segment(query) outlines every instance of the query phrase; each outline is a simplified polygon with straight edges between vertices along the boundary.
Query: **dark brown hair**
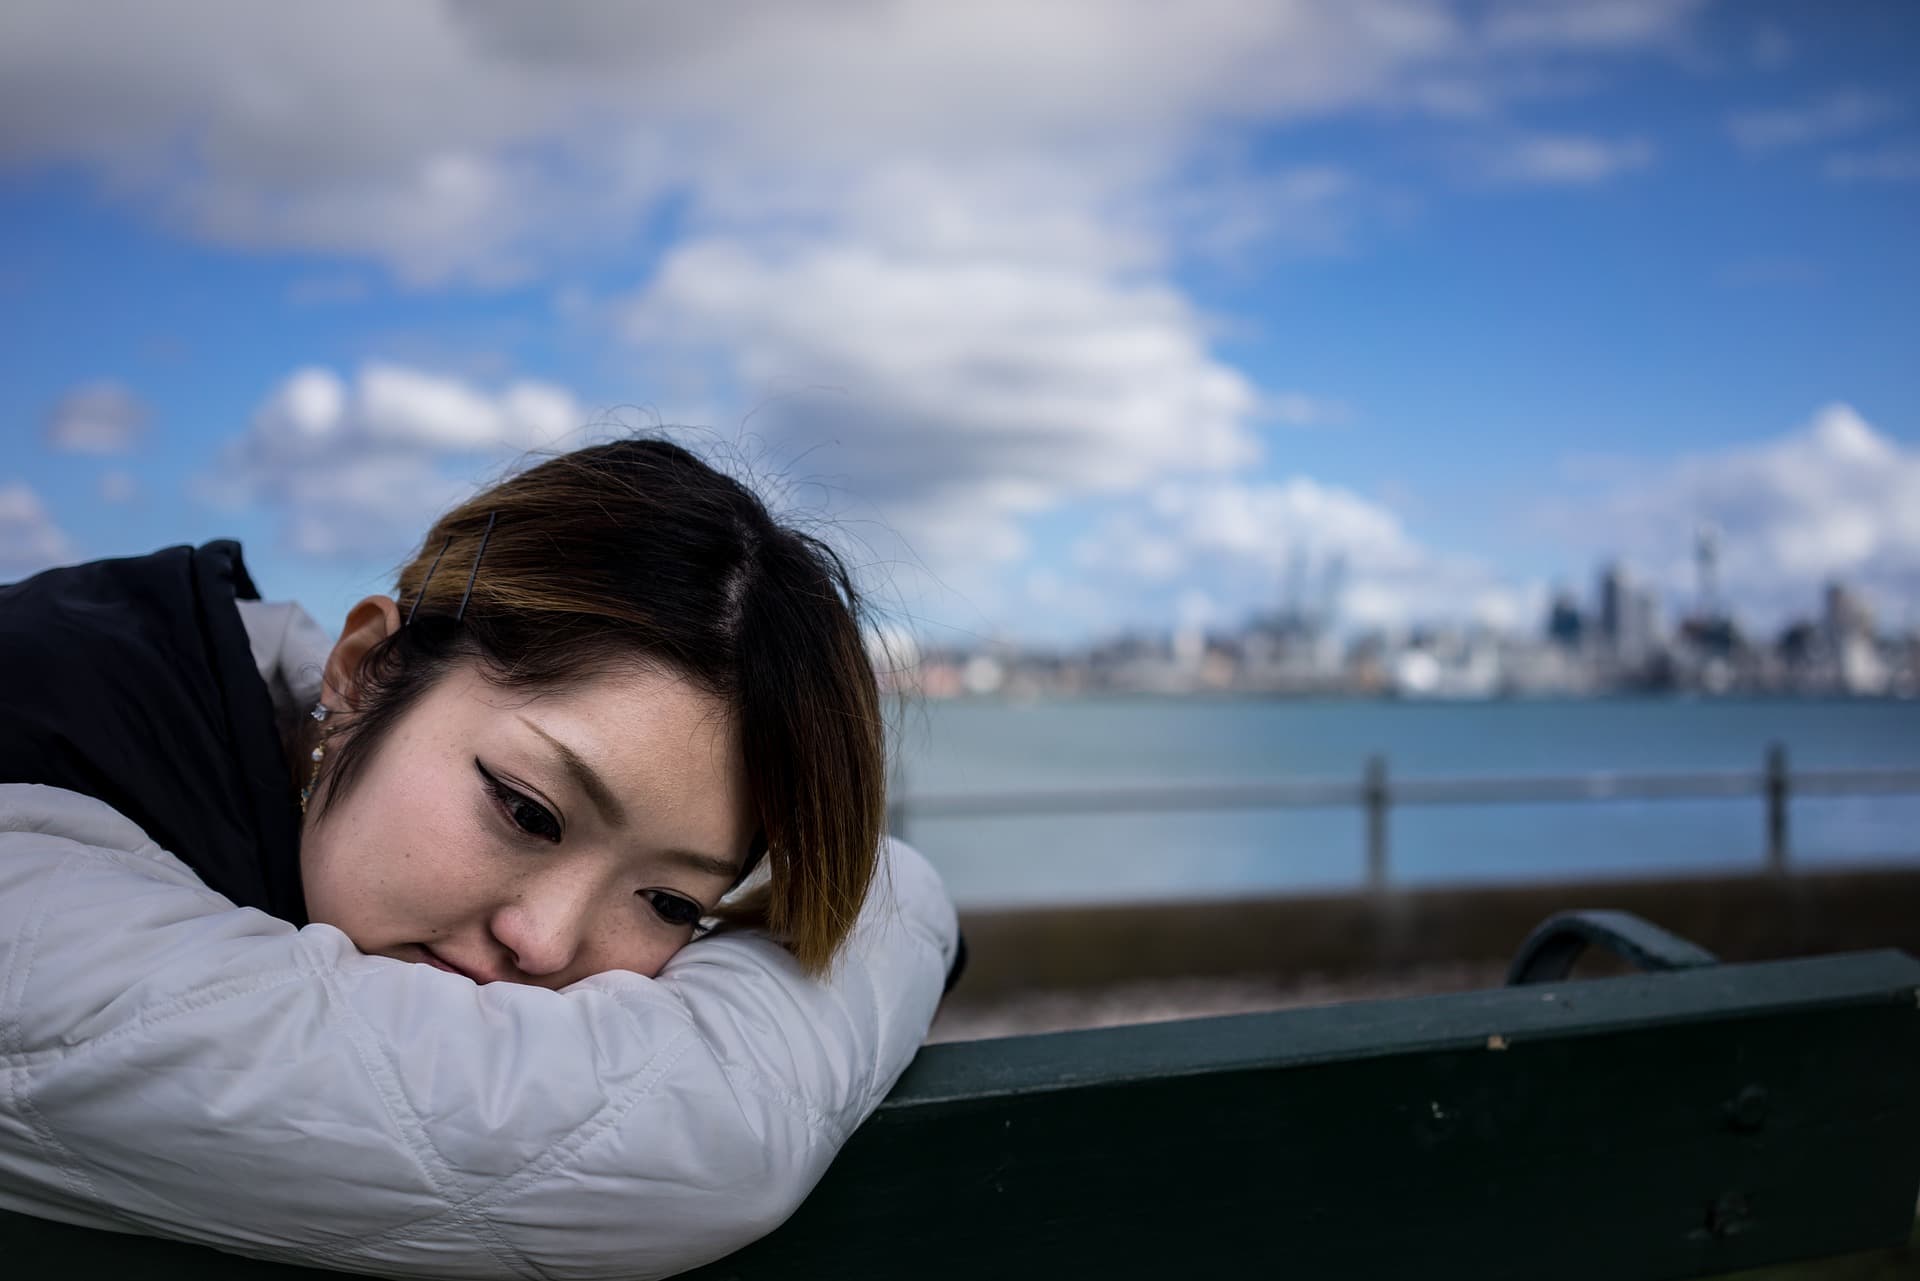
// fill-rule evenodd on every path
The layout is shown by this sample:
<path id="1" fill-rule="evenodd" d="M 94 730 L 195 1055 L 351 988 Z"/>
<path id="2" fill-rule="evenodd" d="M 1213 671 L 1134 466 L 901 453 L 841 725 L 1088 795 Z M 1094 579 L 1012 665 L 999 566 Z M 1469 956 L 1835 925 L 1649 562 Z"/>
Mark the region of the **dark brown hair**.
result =
<path id="1" fill-rule="evenodd" d="M 657 438 L 628 438 L 550 458 L 485 490 L 438 519 L 398 578 L 394 595 L 410 621 L 366 654 L 352 722 L 329 740 L 315 821 L 351 787 L 390 730 L 427 689 L 463 661 L 499 686 L 531 692 L 557 690 L 638 659 L 675 670 L 727 705 L 733 717 L 770 878 L 764 888 L 722 915 L 764 924 L 812 974 L 825 971 L 853 923 L 873 877 L 884 820 L 884 742 L 877 682 L 862 639 L 863 604 L 840 557 L 822 541 L 776 522 L 758 495 L 677 445 Z M 454 618 L 490 517 L 494 522 L 462 618 Z"/>

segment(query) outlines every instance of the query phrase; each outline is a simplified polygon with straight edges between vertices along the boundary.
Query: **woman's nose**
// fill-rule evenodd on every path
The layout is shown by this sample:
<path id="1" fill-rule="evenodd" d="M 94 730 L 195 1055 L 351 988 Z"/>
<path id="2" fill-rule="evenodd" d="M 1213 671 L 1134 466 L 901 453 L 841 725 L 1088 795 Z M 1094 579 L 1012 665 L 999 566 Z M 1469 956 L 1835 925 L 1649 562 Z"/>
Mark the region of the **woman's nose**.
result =
<path id="1" fill-rule="evenodd" d="M 495 912 L 491 929 L 497 941 L 508 950 L 517 969 L 535 979 L 563 973 L 576 962 L 586 944 L 594 888 L 584 879 L 555 874 L 524 882 L 518 895 Z"/>

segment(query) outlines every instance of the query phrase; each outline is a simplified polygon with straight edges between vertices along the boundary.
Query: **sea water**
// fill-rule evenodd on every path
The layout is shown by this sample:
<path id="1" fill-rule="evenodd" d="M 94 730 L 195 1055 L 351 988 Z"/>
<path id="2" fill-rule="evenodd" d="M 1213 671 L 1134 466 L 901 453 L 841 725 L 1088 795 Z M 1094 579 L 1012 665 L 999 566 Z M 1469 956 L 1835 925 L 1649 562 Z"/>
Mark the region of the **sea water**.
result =
<path id="1" fill-rule="evenodd" d="M 1358 779 L 1369 755 L 1385 756 L 1391 777 L 1519 777 L 1597 772 L 1761 771 L 1769 743 L 1785 745 L 1791 769 L 1920 768 L 1920 702 L 1854 700 L 1576 700 L 1425 703 L 1390 701 L 1117 698 L 1023 704 L 981 701 L 910 704 L 899 717 L 894 747 L 904 794 L 1006 793 L 1033 789 L 1256 782 L 1295 778 Z M 1358 805 L 1314 810 L 1253 810 L 947 818 L 907 815 L 908 838 L 934 860 L 963 906 L 1197 898 L 1359 887 L 1365 870 L 1365 819 Z M 1766 843 L 1764 803 L 1757 794 L 1743 798 L 1393 807 L 1389 821 L 1389 876 L 1406 885 L 1620 876 L 1760 867 Z M 1790 859 L 1802 866 L 1920 861 L 1920 793 L 1892 796 L 1796 797 L 1790 805 Z"/>

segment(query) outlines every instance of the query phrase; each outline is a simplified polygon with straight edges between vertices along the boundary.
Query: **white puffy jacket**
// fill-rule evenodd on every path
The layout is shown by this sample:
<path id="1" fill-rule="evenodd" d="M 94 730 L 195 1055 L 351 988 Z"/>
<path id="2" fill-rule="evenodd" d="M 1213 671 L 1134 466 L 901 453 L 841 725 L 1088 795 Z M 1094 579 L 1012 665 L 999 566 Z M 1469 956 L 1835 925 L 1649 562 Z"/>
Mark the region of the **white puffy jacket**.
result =
<path id="1" fill-rule="evenodd" d="M 433 967 L 363 955 L 334 927 L 292 925 L 222 898 L 107 804 L 60 788 L 0 784 L 0 1207 L 77 1224 L 191 1240 L 246 1255 L 348 1270 L 417 1277 L 661 1277 L 717 1257 L 773 1229 L 799 1205 L 848 1136 L 880 1102 L 926 1035 L 956 943 L 956 916 L 936 872 L 912 849 L 890 840 L 877 886 L 829 979 L 810 981 L 770 939 L 750 933 L 717 936 L 684 948 L 655 980 L 624 972 L 596 975 L 559 992 L 505 983 L 482 987 Z M 257 661 L 278 698 L 307 698 L 326 637 L 297 611 L 242 602 Z"/>

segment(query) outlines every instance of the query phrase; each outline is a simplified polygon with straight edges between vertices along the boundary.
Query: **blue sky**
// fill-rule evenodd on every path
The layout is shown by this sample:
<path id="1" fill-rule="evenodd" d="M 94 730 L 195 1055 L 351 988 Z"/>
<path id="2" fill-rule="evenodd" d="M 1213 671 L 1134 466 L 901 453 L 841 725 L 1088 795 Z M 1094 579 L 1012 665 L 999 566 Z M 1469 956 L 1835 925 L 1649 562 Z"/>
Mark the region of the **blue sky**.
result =
<path id="1" fill-rule="evenodd" d="M 340 5 L 321 15 L 219 3 L 91 8 L 20 2 L 0 17 L 0 293 L 7 329 L 0 369 L 0 572 L 236 535 L 265 591 L 306 601 L 329 627 L 406 556 L 437 509 L 521 453 L 666 421 L 806 514 L 834 518 L 877 596 L 936 640 L 987 633 L 1070 640 L 1129 625 L 1234 620 L 1277 601 L 1290 566 L 1342 567 L 1342 613 L 1362 626 L 1454 617 L 1529 627 L 1555 583 L 1585 588 L 1600 557 L 1617 555 L 1682 610 L 1694 529 L 1723 530 L 1728 591 L 1757 622 L 1784 617 L 1836 576 L 1863 585 L 1885 623 L 1920 624 L 1920 97 L 1910 87 L 1920 12 L 1903 3 L 1477 2 L 932 4 L 528 9 L 509 5 Z"/>

